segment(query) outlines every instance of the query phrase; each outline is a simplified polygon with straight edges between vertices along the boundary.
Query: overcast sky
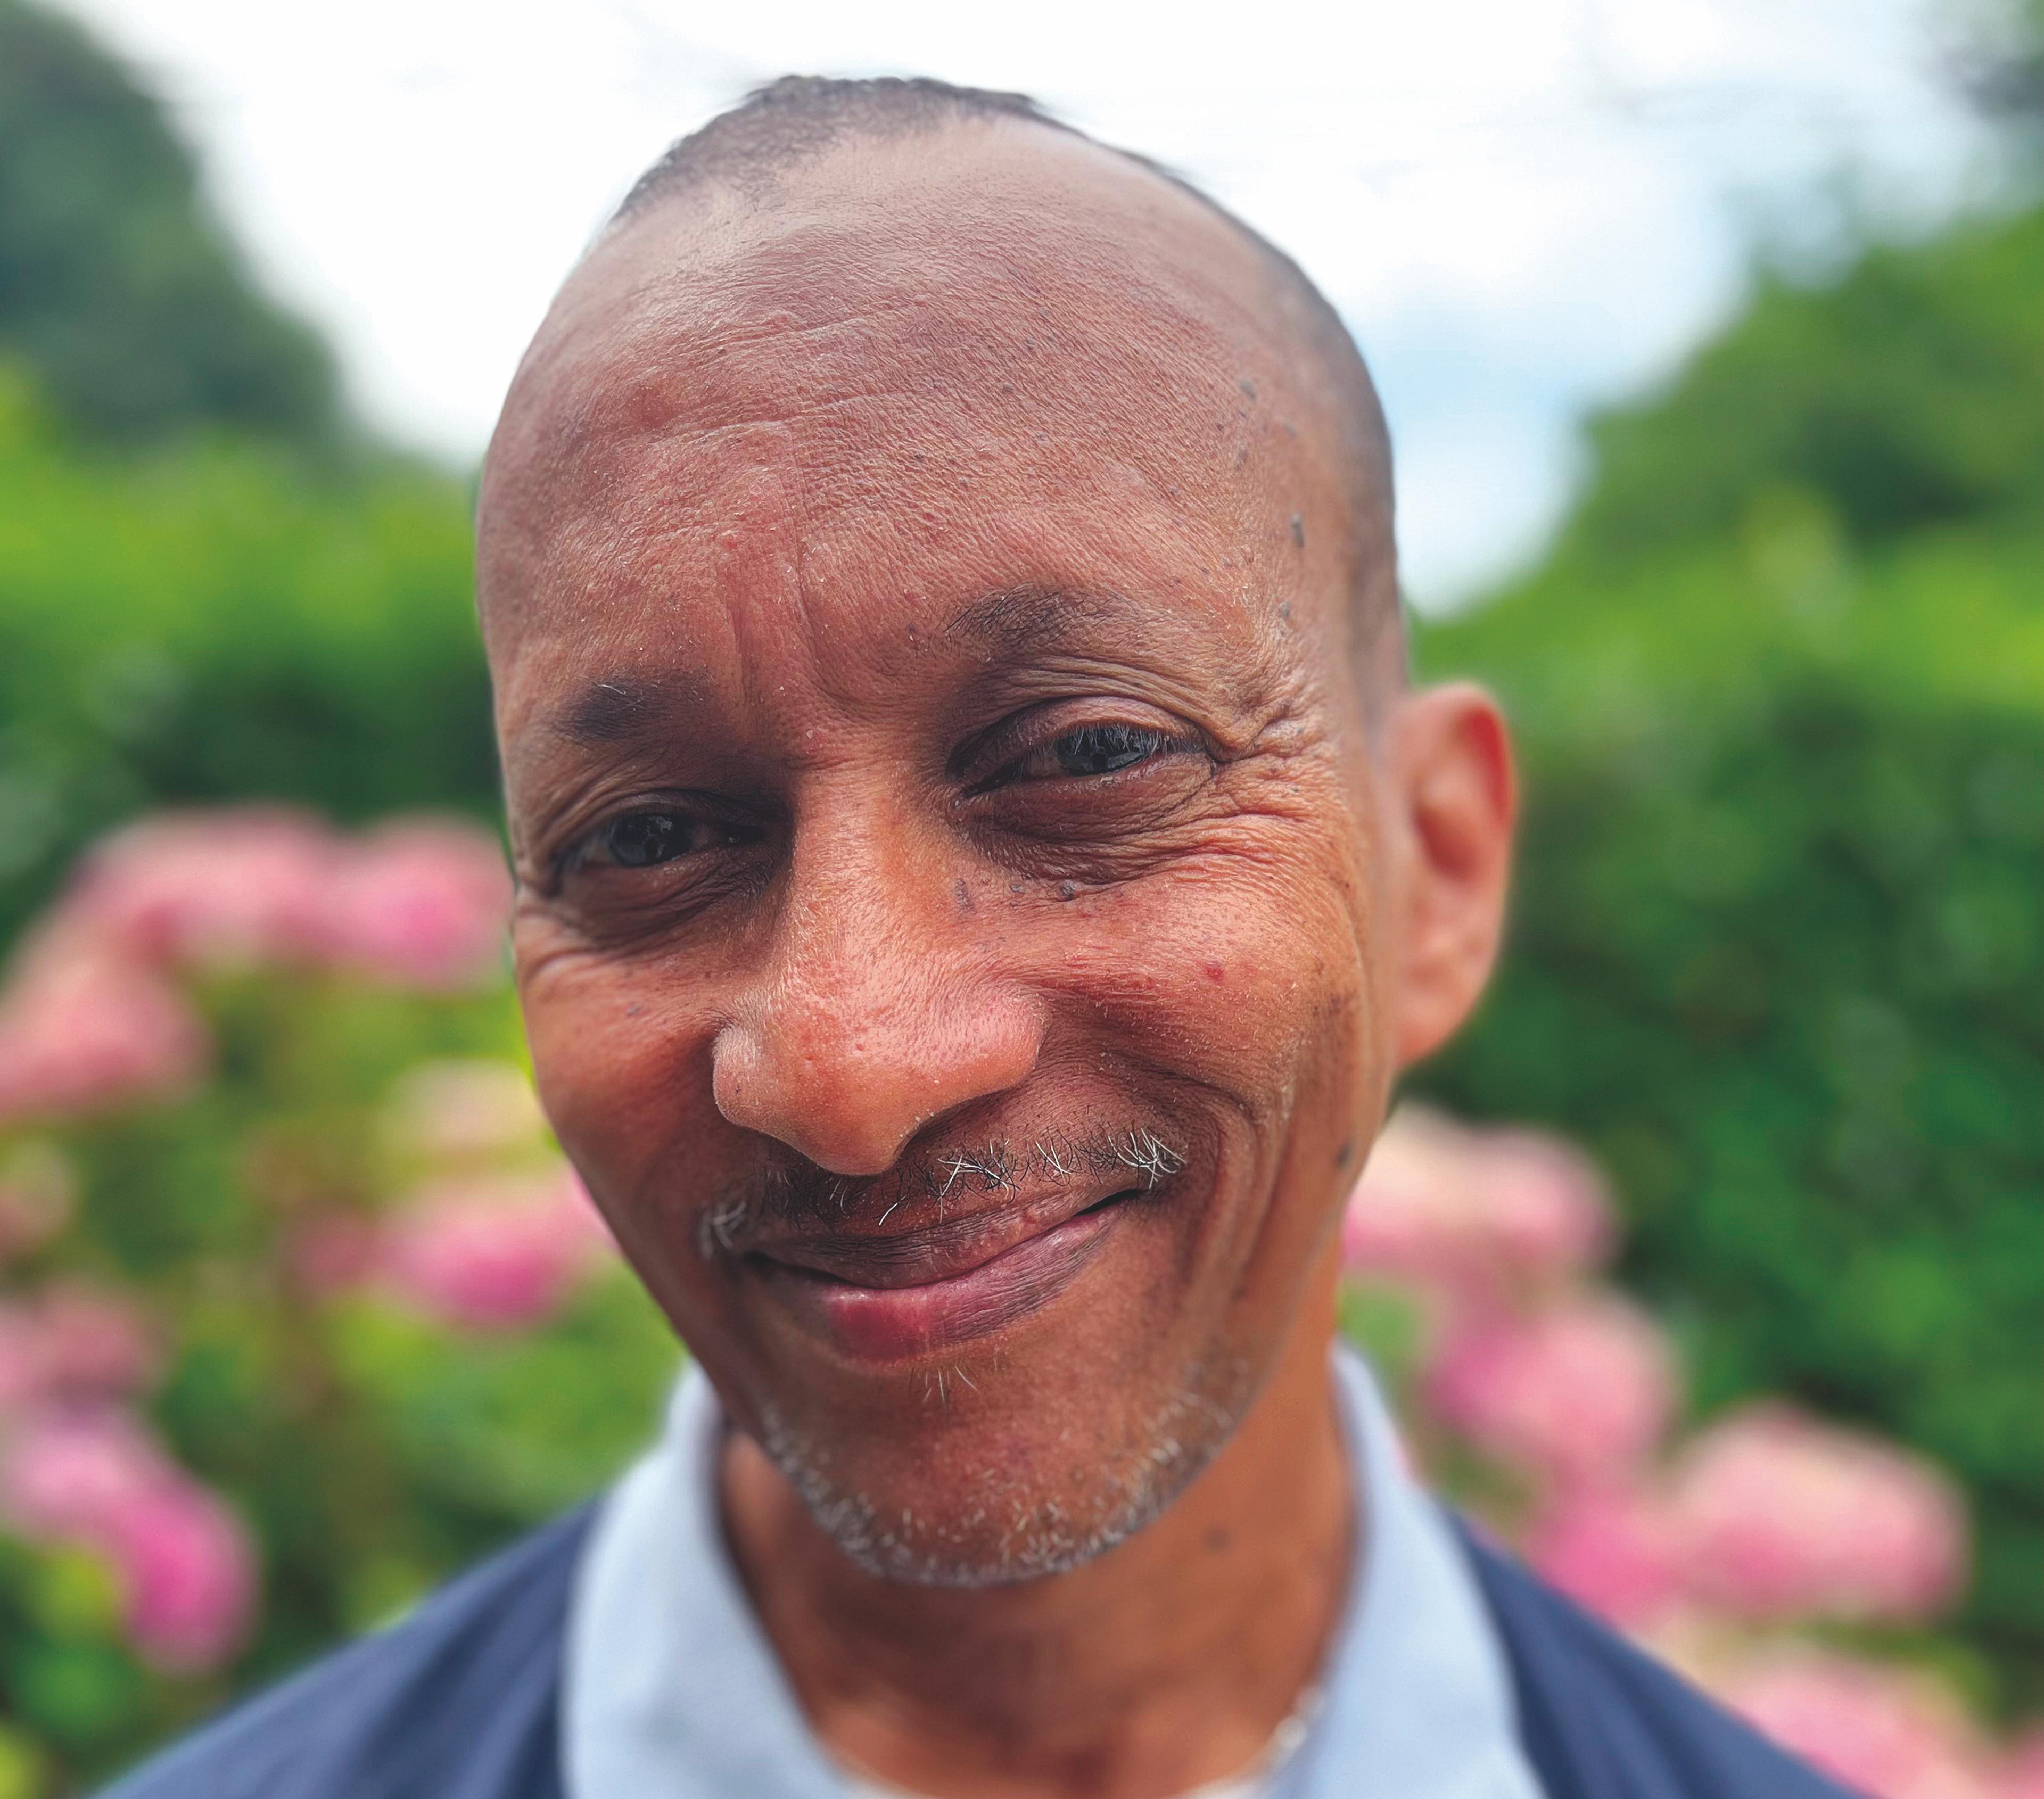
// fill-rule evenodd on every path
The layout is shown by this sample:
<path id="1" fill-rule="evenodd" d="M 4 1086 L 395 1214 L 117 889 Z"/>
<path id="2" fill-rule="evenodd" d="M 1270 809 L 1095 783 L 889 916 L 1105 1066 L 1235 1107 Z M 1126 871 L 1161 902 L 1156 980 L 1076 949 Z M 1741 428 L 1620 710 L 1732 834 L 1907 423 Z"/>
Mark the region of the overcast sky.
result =
<path id="1" fill-rule="evenodd" d="M 1295 255 L 1347 317 L 1377 372 L 1393 424 L 1408 582 L 1423 603 L 1451 603 L 1533 552 L 1567 497 L 1573 425 L 1584 407 L 1650 385 L 1736 304 L 1756 242 L 1788 243 L 1812 256 L 1837 240 L 1842 204 L 1887 230 L 1911 230 L 1983 190 L 1986 148 L 1946 79 L 1952 0 L 1275 0 L 1164 6 L 1071 0 L 991 6 L 965 0 L 776 0 L 712 6 L 674 0 L 356 0 L 343 9 L 250 0 L 69 0 L 174 103 L 219 201 L 270 284 L 329 329 L 359 407 L 382 429 L 462 464 L 478 455 L 516 360 L 559 277 L 645 162 L 747 88 L 781 72 L 912 72 L 1029 91 L 1082 127 L 1177 166 Z"/>

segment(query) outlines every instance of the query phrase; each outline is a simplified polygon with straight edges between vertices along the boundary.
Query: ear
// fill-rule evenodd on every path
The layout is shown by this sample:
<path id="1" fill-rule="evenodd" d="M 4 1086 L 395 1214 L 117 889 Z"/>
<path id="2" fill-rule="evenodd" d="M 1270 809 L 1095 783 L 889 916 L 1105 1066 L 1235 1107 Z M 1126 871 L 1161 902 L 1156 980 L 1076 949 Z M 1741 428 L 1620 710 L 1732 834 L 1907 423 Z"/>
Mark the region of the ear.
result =
<path id="1" fill-rule="evenodd" d="M 1487 982 L 1501 940 L 1517 801 L 1517 782 L 1508 727 L 1496 702 L 1482 689 L 1465 682 L 1414 692 L 1400 701 L 1389 725 L 1386 760 L 1388 818 L 1403 840 L 1393 901 L 1397 995 L 1394 1014 L 1395 1055 L 1401 1069 L 1438 1048 L 1467 1017 Z"/>

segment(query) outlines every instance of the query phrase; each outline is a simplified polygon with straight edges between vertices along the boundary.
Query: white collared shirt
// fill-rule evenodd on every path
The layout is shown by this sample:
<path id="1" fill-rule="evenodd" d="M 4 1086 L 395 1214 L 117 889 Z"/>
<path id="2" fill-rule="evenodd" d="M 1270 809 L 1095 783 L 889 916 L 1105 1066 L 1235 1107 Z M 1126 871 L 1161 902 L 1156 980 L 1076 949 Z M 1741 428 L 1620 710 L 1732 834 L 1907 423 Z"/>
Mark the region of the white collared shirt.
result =
<path id="1" fill-rule="evenodd" d="M 692 1368 L 677 1386 L 661 1441 L 612 1490 L 584 1551 L 570 1611 L 563 1666 L 563 1755 L 567 1799 L 843 1799 L 886 1789 L 861 1784 L 832 1761 L 810 1732 L 732 1566 L 717 1513 L 722 1417 L 706 1378 Z M 1309 1721 L 1276 1765 L 1201 1793 L 1233 1799 L 1540 1799 L 1541 1789 L 1520 1748 L 1504 1654 L 1465 1555 L 1439 1507 L 1411 1478 L 1392 1421 L 1367 1367 L 1344 1347 L 1335 1359 L 1363 1548 Z"/>

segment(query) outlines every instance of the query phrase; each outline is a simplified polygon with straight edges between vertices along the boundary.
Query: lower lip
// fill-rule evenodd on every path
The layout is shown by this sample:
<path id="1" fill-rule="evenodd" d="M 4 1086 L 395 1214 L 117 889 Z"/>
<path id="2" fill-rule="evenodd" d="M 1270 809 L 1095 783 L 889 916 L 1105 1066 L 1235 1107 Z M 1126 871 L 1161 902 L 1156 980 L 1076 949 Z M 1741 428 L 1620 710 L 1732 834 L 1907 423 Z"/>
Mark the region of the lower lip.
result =
<path id="1" fill-rule="evenodd" d="M 923 1284 L 889 1288 L 861 1286 L 770 1260 L 759 1264 L 770 1286 L 797 1320 L 850 1359 L 874 1363 L 902 1362 L 993 1334 L 1048 1305 L 1086 1269 L 1120 1221 L 1124 1205 L 1116 1202 L 1078 1215 L 962 1274 Z"/>

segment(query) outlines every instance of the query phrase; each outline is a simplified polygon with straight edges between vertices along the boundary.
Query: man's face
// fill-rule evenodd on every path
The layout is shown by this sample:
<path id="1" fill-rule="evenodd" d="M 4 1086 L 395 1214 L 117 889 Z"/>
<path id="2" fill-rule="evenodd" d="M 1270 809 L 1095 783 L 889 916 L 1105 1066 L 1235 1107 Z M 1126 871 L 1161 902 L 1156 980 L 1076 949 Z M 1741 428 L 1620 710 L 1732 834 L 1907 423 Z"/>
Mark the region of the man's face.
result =
<path id="1" fill-rule="evenodd" d="M 1347 537 L 1320 403 L 1265 328 L 1264 277 L 1247 248 L 1180 194 L 1085 147 L 1017 126 L 831 153 L 770 207 L 675 202 L 603 248 L 569 286 L 513 393 L 482 498 L 482 577 L 520 879 L 517 974 L 545 1105 L 624 1248 L 732 1411 L 855 1558 L 895 1577 L 970 1583 L 1070 1566 L 1154 1516 L 1224 1441 L 1286 1347 L 1391 1074 L 1377 793 L 1358 698 L 1343 669 Z"/>

